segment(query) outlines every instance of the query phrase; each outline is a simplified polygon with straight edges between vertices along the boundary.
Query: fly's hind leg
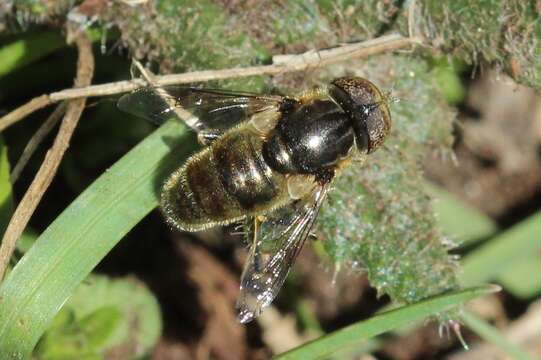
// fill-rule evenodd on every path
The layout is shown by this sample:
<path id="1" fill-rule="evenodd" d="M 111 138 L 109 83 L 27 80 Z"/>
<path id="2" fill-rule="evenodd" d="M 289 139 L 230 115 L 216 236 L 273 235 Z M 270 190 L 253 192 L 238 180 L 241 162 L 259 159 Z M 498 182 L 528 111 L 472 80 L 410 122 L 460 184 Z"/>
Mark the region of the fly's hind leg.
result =
<path id="1" fill-rule="evenodd" d="M 253 256 L 256 264 L 255 268 L 259 271 L 262 263 L 262 254 L 260 249 L 261 237 L 260 239 L 261 224 L 265 221 L 265 217 L 262 215 L 258 215 L 254 217 L 249 217 L 245 219 L 243 223 L 238 228 L 243 230 L 238 231 L 234 234 L 243 234 L 243 239 L 242 244 L 247 248 L 249 252 L 249 256 Z"/>
<path id="2" fill-rule="evenodd" d="M 260 243 L 261 242 L 260 235 L 260 230 L 261 224 L 264 220 L 264 216 L 256 216 L 253 220 L 253 229 L 251 242 L 250 247 L 250 251 L 254 259 L 254 265 L 255 271 L 260 272 L 263 266 L 263 262 Z"/>
<path id="3" fill-rule="evenodd" d="M 260 244 L 261 240 L 259 235 L 262 219 L 257 216 L 246 220 L 253 223 L 245 225 L 249 230 L 246 236 L 246 241 L 250 244 L 249 253 L 242 273 L 240 287 L 240 294 L 237 300 L 236 307 L 238 311 L 238 320 L 242 323 L 248 322 L 258 316 L 261 311 L 260 299 L 258 299 L 259 292 L 263 290 L 257 280 L 254 285 L 254 280 L 259 278 L 262 274 L 264 263 L 262 256 Z"/>

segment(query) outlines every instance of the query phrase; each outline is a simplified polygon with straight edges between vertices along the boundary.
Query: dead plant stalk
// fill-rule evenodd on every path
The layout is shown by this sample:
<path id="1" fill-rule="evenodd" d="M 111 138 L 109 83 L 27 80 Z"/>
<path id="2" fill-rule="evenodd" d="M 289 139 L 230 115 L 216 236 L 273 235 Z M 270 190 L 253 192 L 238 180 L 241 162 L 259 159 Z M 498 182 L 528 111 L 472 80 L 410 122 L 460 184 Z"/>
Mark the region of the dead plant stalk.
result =
<path id="1" fill-rule="evenodd" d="M 275 75 L 289 72 L 302 71 L 312 68 L 324 66 L 394 50 L 403 49 L 422 42 L 417 37 L 407 37 L 397 34 L 391 34 L 362 42 L 348 44 L 319 51 L 311 50 L 302 54 L 290 55 L 278 55 L 273 58 L 273 64 L 269 65 L 225 69 L 219 70 L 207 70 L 178 74 L 172 74 L 155 77 L 155 85 L 160 86 L 210 81 L 261 75 Z M 33 112 L 51 104 L 61 101 L 80 98 L 114 95 L 131 91 L 148 84 L 143 78 L 129 80 L 77 88 L 72 88 L 37 97 L 25 104 L 0 118 L 0 132 Z"/>
<path id="2" fill-rule="evenodd" d="M 57 135 L 53 144 L 46 156 L 31 184 L 18 205 L 6 229 L 0 248 L 0 279 L 2 279 L 16 244 L 43 195 L 51 183 L 58 168 L 62 158 L 69 145 L 70 140 L 86 104 L 86 97 L 70 101 L 68 105 Z M 78 51 L 77 75 L 74 83 L 75 87 L 84 87 L 90 85 L 94 71 L 94 60 L 91 43 L 85 33 L 81 32 L 74 38 Z"/>

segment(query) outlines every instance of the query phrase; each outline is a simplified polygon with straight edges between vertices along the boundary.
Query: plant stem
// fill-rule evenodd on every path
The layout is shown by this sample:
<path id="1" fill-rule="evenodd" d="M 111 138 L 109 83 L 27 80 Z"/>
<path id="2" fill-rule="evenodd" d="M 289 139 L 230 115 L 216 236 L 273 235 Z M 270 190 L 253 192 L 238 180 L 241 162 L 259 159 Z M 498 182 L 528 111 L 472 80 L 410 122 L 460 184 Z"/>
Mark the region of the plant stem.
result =
<path id="1" fill-rule="evenodd" d="M 68 105 L 61 125 L 52 147 L 47 153 L 43 162 L 34 179 L 16 209 L 4 234 L 0 248 L 0 279 L 2 279 L 17 242 L 23 231 L 45 192 L 51 183 L 67 148 L 72 135 L 76 127 L 86 103 L 86 98 L 72 100 Z M 81 31 L 75 39 L 76 44 L 79 52 L 79 57 L 77 67 L 77 74 L 74 85 L 77 87 L 88 86 L 91 82 L 94 70 L 94 58 L 92 52 L 91 42 L 85 33 Z"/>
<path id="2" fill-rule="evenodd" d="M 319 51 L 312 50 L 299 55 L 282 55 L 273 57 L 274 63 L 270 65 L 214 70 L 195 71 L 187 73 L 156 76 L 155 85 L 160 86 L 236 78 L 260 75 L 274 75 L 289 72 L 302 71 L 314 67 L 319 67 L 337 63 L 356 58 L 365 57 L 384 52 L 404 48 L 421 42 L 418 38 L 406 38 L 397 33 L 362 42 L 349 44 Z M 67 89 L 38 97 L 0 118 L 0 132 L 31 113 L 58 101 L 88 97 L 113 95 L 128 92 L 147 85 L 146 80 L 138 78 L 132 80 L 115 82 L 91 86 Z"/>

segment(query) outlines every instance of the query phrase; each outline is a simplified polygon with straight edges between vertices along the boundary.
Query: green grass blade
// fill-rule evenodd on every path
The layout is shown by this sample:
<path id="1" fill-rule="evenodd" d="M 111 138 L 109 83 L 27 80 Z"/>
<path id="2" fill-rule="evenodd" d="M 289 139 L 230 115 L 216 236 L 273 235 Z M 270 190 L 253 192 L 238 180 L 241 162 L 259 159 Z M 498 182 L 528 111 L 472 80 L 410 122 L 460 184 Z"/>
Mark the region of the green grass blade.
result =
<path id="1" fill-rule="evenodd" d="M 519 347 L 509 341 L 495 328 L 483 320 L 468 312 L 465 312 L 462 316 L 463 323 L 486 341 L 495 345 L 505 352 L 508 355 L 512 358 L 518 360 L 533 360 L 538 359 L 526 353 Z"/>
<path id="2" fill-rule="evenodd" d="M 465 203 L 447 191 L 439 187 L 427 182 L 425 186 L 426 191 L 436 200 L 434 203 L 434 210 L 438 217 L 439 224 L 447 235 L 451 235 L 453 240 L 457 240 L 461 246 L 474 243 L 477 240 L 489 237 L 497 232 L 498 228 L 494 221 L 473 207 Z"/>
<path id="3" fill-rule="evenodd" d="M 500 280 L 507 290 L 518 296 L 527 297 L 533 296 L 541 291 L 541 278 L 531 275 L 538 272 L 541 267 L 541 261 L 537 258 L 535 249 L 541 247 L 541 238 L 535 235 L 539 225 L 538 216 L 533 216 L 526 224 L 521 223 L 500 235 L 495 237 L 463 259 L 464 266 L 462 280 L 469 285 L 495 279 Z M 468 221 L 461 217 L 463 224 L 462 228 L 459 222 L 452 218 L 455 212 L 460 213 L 464 210 L 464 205 L 458 200 L 447 195 L 445 191 L 428 184 L 430 194 L 441 200 L 436 204 L 435 209 L 439 214 L 440 223 L 447 233 L 452 236 L 457 236 L 468 243 L 468 239 L 474 239 L 474 234 L 484 237 L 489 236 L 492 231 L 496 231 L 496 226 L 480 213 L 471 208 L 469 214 L 472 220 Z M 374 338 L 368 346 L 364 347 L 362 352 L 367 353 L 379 347 L 373 344 Z M 399 329 L 398 334 L 404 334 L 414 329 L 412 325 Z M 479 224 L 486 224 L 479 226 L 471 223 L 476 221 L 480 219 Z"/>
<path id="4" fill-rule="evenodd" d="M 497 281 L 501 283 L 505 289 L 514 295 L 523 299 L 529 299 L 541 293 L 541 276 L 533 275 L 539 273 L 541 268 L 541 258 L 539 254 L 535 253 L 513 262 L 513 264 L 506 269 L 507 270 L 497 277 Z"/>
<path id="5" fill-rule="evenodd" d="M 37 33 L 31 33 L 0 48 L 0 77 L 26 65 L 47 55 L 66 45 L 65 41 L 61 34 L 56 32 L 41 32 Z"/>
<path id="6" fill-rule="evenodd" d="M 470 286 L 490 281 L 514 266 L 514 262 L 524 258 L 531 254 L 536 253 L 541 246 L 541 212 L 538 212 L 510 229 L 493 238 L 489 242 L 473 251 L 466 257 L 462 260 L 463 270 L 463 279 L 465 286 Z"/>
<path id="7" fill-rule="evenodd" d="M 18 263 L 0 287 L 0 348 L 5 358 L 27 358 L 38 340 L 56 314 L 78 285 L 124 235 L 158 204 L 157 193 L 164 176 L 180 163 L 194 147 L 193 138 L 183 133 L 185 128 L 178 121 L 165 124 L 133 149 L 85 190 L 41 235 L 33 246 Z"/>
<path id="8" fill-rule="evenodd" d="M 12 188 L 11 183 L 9 178 L 10 174 L 10 166 L 7 155 L 7 147 L 4 142 L 2 137 L 0 135 L 0 238 L 2 237 L 7 226 L 10 218 L 13 211 L 12 192 Z"/>
<path id="9" fill-rule="evenodd" d="M 321 338 L 315 340 L 276 357 L 276 359 L 317 359 L 328 356 L 347 347 L 365 343 L 371 338 L 386 332 L 408 324 L 415 321 L 448 309 L 459 304 L 496 290 L 495 286 L 482 286 L 442 295 L 414 304 L 386 312 L 375 316 L 367 320 L 359 322 L 343 328 Z"/>

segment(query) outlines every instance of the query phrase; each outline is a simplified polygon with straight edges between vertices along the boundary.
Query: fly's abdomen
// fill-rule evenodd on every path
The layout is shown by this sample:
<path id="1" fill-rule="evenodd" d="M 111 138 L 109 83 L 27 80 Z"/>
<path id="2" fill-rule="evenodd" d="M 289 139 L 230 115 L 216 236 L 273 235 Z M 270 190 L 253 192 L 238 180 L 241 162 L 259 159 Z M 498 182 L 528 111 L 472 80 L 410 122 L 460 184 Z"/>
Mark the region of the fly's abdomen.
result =
<path id="1" fill-rule="evenodd" d="M 263 158 L 261 151 L 263 141 L 249 130 L 240 129 L 227 133 L 211 145 L 189 159 L 186 164 L 171 176 L 165 184 L 162 194 L 162 207 L 169 221 L 181 229 L 191 231 L 201 230 L 218 225 L 225 225 L 242 219 L 246 216 L 262 213 L 287 201 L 286 178 L 282 175 L 272 171 Z"/>

